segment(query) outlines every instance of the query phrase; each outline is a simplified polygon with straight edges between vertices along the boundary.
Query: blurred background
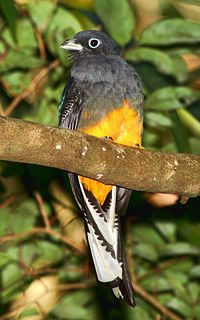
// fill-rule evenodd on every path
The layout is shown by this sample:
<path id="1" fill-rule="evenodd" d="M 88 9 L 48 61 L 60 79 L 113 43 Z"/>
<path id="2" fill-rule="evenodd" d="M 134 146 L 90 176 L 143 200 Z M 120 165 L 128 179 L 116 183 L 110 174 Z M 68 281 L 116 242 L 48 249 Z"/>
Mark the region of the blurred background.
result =
<path id="1" fill-rule="evenodd" d="M 131 275 L 135 286 L 137 307 L 133 309 L 114 297 L 111 291 L 97 283 L 85 240 L 82 216 L 75 204 L 70 189 L 66 173 L 59 170 L 31 165 L 5 162 L 0 161 L 0 319 L 53 320 L 68 319 L 72 320 L 105 319 L 112 320 L 123 319 L 146 320 L 185 319 L 200 320 L 200 198 L 190 199 L 183 206 L 176 195 L 133 193 L 127 214 L 122 220 L 125 246 Z M 58 104 L 63 88 L 70 75 L 70 69 L 72 62 L 64 51 L 59 48 L 63 40 L 72 37 L 76 32 L 86 29 L 105 30 L 121 47 L 123 57 L 134 66 L 143 81 L 146 102 L 143 146 L 149 149 L 170 152 L 181 152 L 200 153 L 200 0 L 194 0 L 94 0 L 0 0 L 0 115 L 9 116 L 50 125 L 58 126 Z"/>

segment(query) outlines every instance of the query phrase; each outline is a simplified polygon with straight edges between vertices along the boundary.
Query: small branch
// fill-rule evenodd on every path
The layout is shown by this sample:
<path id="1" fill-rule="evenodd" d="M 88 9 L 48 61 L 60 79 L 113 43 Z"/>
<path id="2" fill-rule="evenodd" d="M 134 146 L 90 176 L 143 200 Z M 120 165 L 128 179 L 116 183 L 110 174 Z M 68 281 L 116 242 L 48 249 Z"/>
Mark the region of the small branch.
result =
<path id="1" fill-rule="evenodd" d="M 33 235 L 47 234 L 65 243 L 74 249 L 76 249 L 78 252 L 83 253 L 80 248 L 80 247 L 76 245 L 76 243 L 71 240 L 67 239 L 67 237 L 52 229 L 49 229 L 40 227 L 36 227 L 28 231 L 22 233 L 5 235 L 0 237 L 0 244 L 1 244 L 7 241 L 16 240 L 20 240 Z"/>
<path id="2" fill-rule="evenodd" d="M 60 61 L 56 60 L 46 67 L 42 68 L 40 72 L 34 78 L 29 86 L 17 96 L 14 99 L 9 106 L 5 109 L 4 114 L 5 116 L 9 116 L 13 111 L 19 104 L 22 100 L 26 98 L 30 93 L 35 90 L 36 87 L 40 82 L 51 70 L 56 68 L 59 64 L 59 62 Z"/>
<path id="3" fill-rule="evenodd" d="M 135 190 L 151 192 L 172 193 L 189 197 L 200 195 L 200 155 L 188 154 L 173 154 L 161 152 L 155 152 L 143 149 L 133 148 L 125 146 L 84 134 L 78 131 L 62 129 L 38 124 L 26 121 L 3 117 L 0 117 L 0 134 L 1 138 L 0 147 L 0 159 L 3 160 L 35 164 L 58 168 L 85 176 L 99 181 L 105 184 L 109 184 L 116 185 Z"/>
<path id="4" fill-rule="evenodd" d="M 5 112 L 2 106 L 1 101 L 0 99 L 0 116 L 6 116 L 5 113 Z"/>
<path id="5" fill-rule="evenodd" d="M 45 207 L 44 202 L 39 192 L 35 191 L 34 194 L 35 197 L 38 204 L 39 209 L 43 219 L 45 227 L 47 228 L 45 229 L 51 229 L 50 223 L 47 212 L 46 211 Z"/>
<path id="6" fill-rule="evenodd" d="M 10 205 L 15 202 L 16 198 L 16 195 L 13 195 L 11 196 L 5 200 L 0 204 L 0 209 L 2 209 Z"/>
<path id="7" fill-rule="evenodd" d="M 153 306 L 161 313 L 169 318 L 169 319 L 174 320 L 182 320 L 182 318 L 181 318 L 162 305 L 157 299 L 152 296 L 152 294 L 147 293 L 141 286 L 136 283 L 132 285 L 134 286 L 134 291 L 138 294 L 145 300 Z"/>
<path id="8" fill-rule="evenodd" d="M 38 42 L 39 52 L 40 50 L 40 55 L 42 59 L 46 60 L 46 52 L 45 45 L 43 40 L 42 35 L 40 31 L 37 27 L 34 28 L 35 34 Z"/>

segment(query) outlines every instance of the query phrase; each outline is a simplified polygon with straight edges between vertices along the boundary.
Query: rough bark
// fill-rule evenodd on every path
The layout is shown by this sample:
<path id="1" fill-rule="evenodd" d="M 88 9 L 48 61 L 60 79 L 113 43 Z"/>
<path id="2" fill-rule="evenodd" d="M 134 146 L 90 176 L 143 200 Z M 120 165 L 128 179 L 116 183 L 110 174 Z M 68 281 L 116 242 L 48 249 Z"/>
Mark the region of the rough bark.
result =
<path id="1" fill-rule="evenodd" d="M 61 129 L 30 122 L 4 117 L 0 117 L 0 159 L 15 162 L 29 163 L 46 166 L 54 167 L 73 172 L 102 182 L 106 184 L 116 185 L 132 189 L 150 192 L 173 193 L 190 197 L 200 195 L 200 155 L 188 154 L 172 154 L 128 147 L 108 141 L 90 136 L 77 131 Z"/>

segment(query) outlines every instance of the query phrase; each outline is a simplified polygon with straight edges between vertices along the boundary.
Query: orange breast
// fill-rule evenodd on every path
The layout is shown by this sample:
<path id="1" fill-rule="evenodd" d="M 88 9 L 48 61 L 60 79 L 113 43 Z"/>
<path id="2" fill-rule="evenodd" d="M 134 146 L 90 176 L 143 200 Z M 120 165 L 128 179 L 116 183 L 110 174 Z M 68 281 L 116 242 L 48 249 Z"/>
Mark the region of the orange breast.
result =
<path id="1" fill-rule="evenodd" d="M 136 110 L 132 108 L 127 100 L 125 100 L 124 104 L 121 108 L 117 108 L 111 111 L 106 117 L 102 119 L 96 124 L 89 127 L 85 127 L 80 129 L 79 130 L 85 133 L 101 138 L 107 137 L 111 137 L 114 142 L 122 144 L 129 146 L 141 146 L 142 126 L 141 118 Z M 84 185 L 87 190 L 92 192 L 95 197 L 99 202 L 102 205 L 104 202 L 108 193 L 111 191 L 112 187 L 111 185 L 105 185 L 97 181 L 86 178 L 81 176 L 80 179 Z"/>

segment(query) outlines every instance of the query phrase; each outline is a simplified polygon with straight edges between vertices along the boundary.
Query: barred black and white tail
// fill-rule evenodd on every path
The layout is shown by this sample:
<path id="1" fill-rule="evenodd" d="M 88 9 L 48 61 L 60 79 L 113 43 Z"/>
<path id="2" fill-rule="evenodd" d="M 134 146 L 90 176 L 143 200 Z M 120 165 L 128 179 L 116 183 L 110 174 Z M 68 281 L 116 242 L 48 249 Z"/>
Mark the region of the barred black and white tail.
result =
<path id="1" fill-rule="evenodd" d="M 84 214 L 86 223 L 86 230 L 88 242 L 96 271 L 97 279 L 101 282 L 111 287 L 115 295 L 119 298 L 124 298 L 129 305 L 135 306 L 134 295 L 128 271 L 127 263 L 125 258 L 120 234 L 119 215 L 119 205 L 117 208 L 117 199 L 126 200 L 125 194 L 129 197 L 128 190 L 122 189 L 121 195 L 117 187 L 113 187 L 110 193 L 109 193 L 103 206 L 100 205 L 92 193 L 85 189 L 77 175 L 69 174 L 74 194 L 78 203 L 80 206 Z"/>

